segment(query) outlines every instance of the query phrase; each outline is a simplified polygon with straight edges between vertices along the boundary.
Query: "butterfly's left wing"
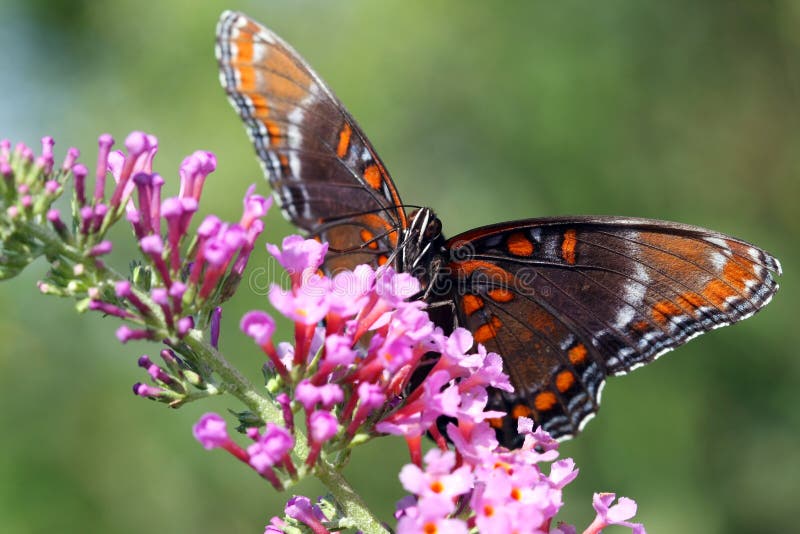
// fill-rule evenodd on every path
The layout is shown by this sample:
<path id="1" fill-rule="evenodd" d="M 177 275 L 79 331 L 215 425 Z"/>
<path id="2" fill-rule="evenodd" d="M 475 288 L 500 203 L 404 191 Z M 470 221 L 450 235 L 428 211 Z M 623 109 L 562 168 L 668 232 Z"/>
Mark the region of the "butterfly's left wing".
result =
<path id="1" fill-rule="evenodd" d="M 516 418 L 523 415 L 531 417 L 554 436 L 573 436 L 598 408 L 600 392 L 607 375 L 624 374 L 704 332 L 742 320 L 766 305 L 778 287 L 772 273 L 781 273 L 778 261 L 766 252 L 750 244 L 713 231 L 687 225 L 642 219 L 603 217 L 574 217 L 520 221 L 481 228 L 454 237 L 446 243 L 452 256 L 444 271 L 459 323 L 473 331 L 476 340 L 501 355 L 516 391 L 512 394 L 494 392 L 493 406 L 507 410 L 511 416 L 495 423 L 502 428 L 501 437 L 506 445 L 516 444 Z"/>
<path id="2" fill-rule="evenodd" d="M 231 102 L 242 118 L 267 176 L 285 216 L 297 226 L 330 245 L 325 267 L 329 272 L 352 268 L 361 263 L 383 264 L 397 245 L 401 230 L 407 226 L 406 214 L 391 178 L 371 145 L 352 117 L 325 83 L 289 45 L 273 32 L 242 14 L 228 11 L 222 14 L 217 30 L 217 56 L 220 67 L 220 78 Z"/>

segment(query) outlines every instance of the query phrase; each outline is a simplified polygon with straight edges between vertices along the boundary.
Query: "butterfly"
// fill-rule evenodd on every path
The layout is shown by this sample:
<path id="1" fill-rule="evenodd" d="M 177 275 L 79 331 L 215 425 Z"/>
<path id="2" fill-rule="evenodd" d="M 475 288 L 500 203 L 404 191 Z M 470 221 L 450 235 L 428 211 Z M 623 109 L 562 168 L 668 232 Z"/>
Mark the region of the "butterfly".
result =
<path id="1" fill-rule="evenodd" d="M 323 267 L 329 274 L 363 264 L 388 265 L 419 278 L 434 321 L 448 331 L 456 324 L 470 329 L 476 342 L 501 355 L 515 392 L 491 391 L 490 408 L 506 411 L 507 417 L 491 420 L 502 443 L 513 448 L 521 443 L 516 430 L 518 417 L 529 417 L 556 438 L 573 437 L 597 411 L 606 376 L 625 374 L 704 332 L 745 319 L 767 304 L 778 288 L 774 275 L 782 273 L 779 260 L 752 244 L 706 229 L 677 223 L 626 217 L 555 217 L 512 221 L 474 229 L 446 240 L 439 220 L 429 207 L 408 213 L 388 172 L 357 123 L 325 83 L 292 47 L 271 31 L 241 13 L 225 12 L 218 23 L 216 49 L 222 84 L 245 125 L 285 217 L 309 235 L 329 243 L 329 253 Z"/>

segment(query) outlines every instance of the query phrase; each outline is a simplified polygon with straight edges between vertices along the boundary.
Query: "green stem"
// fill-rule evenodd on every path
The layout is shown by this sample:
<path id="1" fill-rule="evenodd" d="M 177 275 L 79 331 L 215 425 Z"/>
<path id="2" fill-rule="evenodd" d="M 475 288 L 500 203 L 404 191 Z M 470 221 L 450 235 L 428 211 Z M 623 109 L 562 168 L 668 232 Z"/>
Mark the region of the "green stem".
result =
<path id="1" fill-rule="evenodd" d="M 183 340 L 210 365 L 225 382 L 226 390 L 238 398 L 264 421 L 282 421 L 282 413 L 275 404 L 256 392 L 252 383 L 227 361 L 217 350 L 205 343 L 201 332 L 193 331 Z M 385 533 L 387 530 L 350 485 L 340 472 L 320 457 L 315 464 L 314 473 L 330 492 L 361 531 L 367 533 Z M 305 434 L 295 427 L 295 445 L 293 453 L 299 463 L 304 463 L 310 452 Z"/>
<path id="2" fill-rule="evenodd" d="M 181 340 L 188 345 L 203 362 L 207 364 L 222 380 L 221 388 L 238 399 L 264 421 L 279 422 L 283 420 L 282 412 L 276 404 L 259 392 L 255 385 L 230 364 L 221 353 L 205 341 L 203 331 L 193 330 Z M 324 484 L 359 530 L 369 534 L 386 533 L 387 529 L 369 509 L 365 503 L 342 475 L 321 456 L 317 461 L 313 471 L 319 480 Z M 94 268 L 95 263 L 85 256 L 80 249 L 66 244 L 52 231 L 45 227 L 32 223 L 25 223 L 25 230 L 42 242 L 51 254 L 56 255 L 77 263 L 83 263 Z M 304 464 L 310 453 L 305 434 L 296 427 L 294 431 L 295 445 L 293 452 L 298 464 Z M 123 275 L 106 266 L 97 271 L 99 276 L 117 281 L 126 279 Z M 159 309 L 150 300 L 149 295 L 132 288 L 140 299 L 155 311 Z M 166 334 L 167 328 L 160 313 L 157 314 L 158 325 L 149 325 Z"/>
<path id="3" fill-rule="evenodd" d="M 202 332 L 198 330 L 192 330 L 182 341 L 188 345 L 193 351 L 219 375 L 223 382 L 221 389 L 237 398 L 264 421 L 270 421 L 275 422 L 282 421 L 282 414 L 279 408 L 269 399 L 258 393 L 255 386 L 224 358 L 222 354 L 206 342 Z"/>
<path id="4" fill-rule="evenodd" d="M 386 527 L 369 509 L 366 504 L 346 480 L 341 473 L 320 459 L 315 469 L 316 476 L 328 489 L 344 510 L 347 517 L 351 519 L 360 531 L 370 534 L 384 534 L 389 531 Z"/>

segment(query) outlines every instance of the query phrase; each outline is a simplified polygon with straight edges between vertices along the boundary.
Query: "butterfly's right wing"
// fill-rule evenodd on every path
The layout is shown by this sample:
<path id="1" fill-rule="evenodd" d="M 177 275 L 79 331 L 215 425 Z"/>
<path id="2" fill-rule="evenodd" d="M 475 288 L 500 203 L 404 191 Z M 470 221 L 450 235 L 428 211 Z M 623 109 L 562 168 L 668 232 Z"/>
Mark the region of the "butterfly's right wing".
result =
<path id="1" fill-rule="evenodd" d="M 607 376 L 625 374 L 702 333 L 745 319 L 766 305 L 779 287 L 774 277 L 782 271 L 777 259 L 756 246 L 711 230 L 672 222 L 620 217 L 562 217 L 510 222 L 476 229 L 451 238 L 446 245 L 454 258 L 445 267 L 459 323 L 473 332 L 476 341 L 501 355 L 515 389 L 513 393 L 494 391 L 490 406 L 508 411 L 509 417 L 496 421 L 502 443 L 515 447 L 521 440 L 516 431 L 518 416 L 530 417 L 556 438 L 574 436 L 599 408 L 601 389 Z"/>
<path id="2" fill-rule="evenodd" d="M 323 81 L 289 45 L 268 29 L 240 13 L 227 11 L 218 23 L 216 52 L 220 68 L 220 78 L 232 104 L 243 120 L 267 176 L 285 216 L 311 236 L 329 242 L 330 252 L 325 267 L 330 272 L 352 268 L 361 263 L 383 264 L 397 245 L 401 230 L 407 226 L 407 218 L 392 180 L 373 148 L 352 117 Z"/>

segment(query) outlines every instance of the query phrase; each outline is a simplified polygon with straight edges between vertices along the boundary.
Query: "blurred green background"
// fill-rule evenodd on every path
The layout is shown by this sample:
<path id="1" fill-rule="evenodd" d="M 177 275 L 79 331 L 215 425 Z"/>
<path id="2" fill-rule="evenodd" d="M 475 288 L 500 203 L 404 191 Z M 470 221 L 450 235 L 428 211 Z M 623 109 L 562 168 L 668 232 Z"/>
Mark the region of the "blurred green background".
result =
<path id="1" fill-rule="evenodd" d="M 609 380 L 601 412 L 580 437 L 561 448 L 581 467 L 581 477 L 566 490 L 562 519 L 584 527 L 592 517 L 592 491 L 612 491 L 635 498 L 649 532 L 770 532 L 794 530 L 800 489 L 800 367 L 797 313 L 800 141 L 800 1 L 643 2 L 639 0 L 476 3 L 161 0 L 0 2 L 0 136 L 35 144 L 43 134 L 55 135 L 60 155 L 71 144 L 82 148 L 85 162 L 93 162 L 96 135 L 109 130 L 120 141 L 133 128 L 155 133 L 162 143 L 156 169 L 173 178 L 183 156 L 198 148 L 215 151 L 221 164 L 206 186 L 205 211 L 238 218 L 242 191 L 253 181 L 267 191 L 247 137 L 218 84 L 213 48 L 215 22 L 223 8 L 241 9 L 274 29 L 306 57 L 359 120 L 391 170 L 405 201 L 435 207 L 449 235 L 495 221 L 558 214 L 615 214 L 669 219 L 710 227 L 758 243 L 784 261 L 783 289 L 764 312 L 740 325 L 711 333 L 629 377 Z M 190 427 L 203 411 L 239 407 L 231 401 L 191 405 L 174 412 L 130 395 L 130 385 L 144 377 L 134 362 L 142 352 L 157 353 L 153 345 L 117 345 L 113 333 L 118 323 L 93 316 L 76 317 L 70 302 L 38 295 L 34 284 L 45 272 L 40 262 L 0 290 L 0 531 L 9 533 L 60 532 L 257 532 L 287 499 L 221 452 L 205 453 L 191 437 Z M 402 442 L 387 437 L 357 451 L 346 473 L 385 519 L 402 493 L 396 474 L 407 457 Z M 223 350 L 256 380 L 262 358 L 237 331 L 238 320 L 247 309 L 267 306 L 258 291 L 242 291 L 225 310 Z M 275 209 L 268 218 L 267 238 L 274 242 L 292 230 Z M 134 251 L 119 247 L 114 261 L 123 268 Z M 308 482 L 295 491 L 315 496 L 321 488 Z M 251 263 L 262 266 L 268 256 L 260 246 Z"/>

